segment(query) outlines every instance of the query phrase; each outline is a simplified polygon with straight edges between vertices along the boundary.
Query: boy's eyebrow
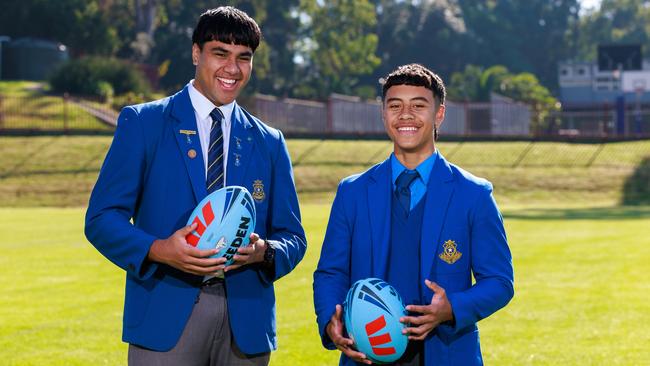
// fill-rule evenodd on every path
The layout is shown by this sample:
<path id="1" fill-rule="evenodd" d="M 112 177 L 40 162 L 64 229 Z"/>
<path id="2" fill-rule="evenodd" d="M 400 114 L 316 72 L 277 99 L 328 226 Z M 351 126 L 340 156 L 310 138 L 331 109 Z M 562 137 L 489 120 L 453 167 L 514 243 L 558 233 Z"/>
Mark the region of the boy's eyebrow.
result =
<path id="1" fill-rule="evenodd" d="M 418 96 L 411 99 L 409 100 L 412 101 L 421 101 L 429 103 L 430 101 L 427 99 L 423 97 Z M 397 97 L 393 97 L 386 99 L 386 103 L 388 103 L 394 101 L 403 101 L 401 98 Z"/>
<path id="2" fill-rule="evenodd" d="M 219 51 L 220 52 L 229 53 L 227 54 L 232 53 L 231 51 L 227 49 L 220 46 L 213 46 L 210 51 L 213 52 Z M 238 55 L 239 56 L 251 56 L 254 54 L 250 51 L 245 51 Z"/>

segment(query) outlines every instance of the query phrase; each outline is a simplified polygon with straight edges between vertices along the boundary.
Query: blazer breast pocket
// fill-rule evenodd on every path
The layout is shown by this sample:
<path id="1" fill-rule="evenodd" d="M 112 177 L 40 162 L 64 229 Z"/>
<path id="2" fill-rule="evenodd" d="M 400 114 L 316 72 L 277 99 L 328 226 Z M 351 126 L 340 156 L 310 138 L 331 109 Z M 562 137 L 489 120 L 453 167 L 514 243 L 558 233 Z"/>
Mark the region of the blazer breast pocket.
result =
<path id="1" fill-rule="evenodd" d="M 442 235 L 438 244 L 435 259 L 436 263 L 435 270 L 435 274 L 436 282 L 448 292 L 455 292 L 465 290 L 471 286 L 470 257 L 470 239 L 469 228 L 462 226 L 451 226 L 443 228 Z"/>
<path id="2" fill-rule="evenodd" d="M 470 237 L 469 228 L 465 227 L 453 226 L 455 227 L 444 227 L 436 248 L 436 273 L 441 274 L 450 274 L 468 271 L 470 262 Z"/>

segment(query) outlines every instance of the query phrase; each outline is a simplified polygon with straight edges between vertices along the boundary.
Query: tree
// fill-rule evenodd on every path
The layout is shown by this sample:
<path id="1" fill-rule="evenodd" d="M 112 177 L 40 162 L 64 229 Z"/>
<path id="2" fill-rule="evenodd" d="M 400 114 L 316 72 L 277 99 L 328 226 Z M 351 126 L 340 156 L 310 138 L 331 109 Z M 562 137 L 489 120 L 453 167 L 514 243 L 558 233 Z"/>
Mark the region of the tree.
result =
<path id="1" fill-rule="evenodd" d="M 159 0 L 161 8 L 160 23 L 156 31 L 154 40 L 155 44 L 150 57 L 152 63 L 160 65 L 161 86 L 168 91 L 177 90 L 185 85 L 194 75 L 194 67 L 191 60 L 192 32 L 201 13 L 217 6 L 214 2 L 203 0 L 196 1 L 190 0 Z M 257 90 L 260 79 L 264 80 L 269 74 L 268 47 L 263 39 L 255 54 L 254 59 L 253 79 L 250 86 L 244 89 L 244 93 L 248 94 Z M 229 5 L 234 6 L 246 12 L 261 25 L 266 18 L 265 1 L 261 0 L 243 0 L 239 1 L 229 1 L 222 5 Z"/>
<path id="2" fill-rule="evenodd" d="M 504 65 L 496 65 L 484 70 L 478 66 L 468 65 L 463 72 L 452 73 L 451 82 L 448 88 L 449 99 L 453 101 L 488 102 L 492 93 L 496 93 L 526 104 L 530 106 L 534 114 L 533 127 L 540 127 L 547 123 L 547 117 L 550 113 L 559 110 L 559 104 L 547 88 L 541 85 L 537 77 L 530 73 L 525 72 L 517 74 L 510 73 Z"/>
<path id="3" fill-rule="evenodd" d="M 480 95 L 484 93 L 481 90 L 481 78 L 483 71 L 479 66 L 471 65 L 467 65 L 464 70 L 464 72 L 456 72 L 452 74 L 450 83 L 447 87 L 448 100 L 456 101 L 458 102 L 463 101 L 467 102 L 472 101 L 477 101 L 481 100 Z"/>
<path id="4" fill-rule="evenodd" d="M 302 7 L 305 16 L 310 19 L 305 24 L 306 38 L 303 42 L 305 61 L 302 69 L 310 86 L 296 92 L 300 95 L 326 98 L 330 93 L 357 94 L 364 94 L 369 97 L 374 95 L 374 89 L 369 89 L 360 82 L 360 76 L 371 74 L 380 63 L 380 59 L 375 55 L 378 39 L 374 31 L 376 20 L 374 8 L 367 0 L 334 0 L 326 2 L 314 0 L 303 0 Z"/>
<path id="5" fill-rule="evenodd" d="M 572 30 L 578 19 L 579 4 L 578 0 L 530 0 L 526 1 L 510 0 L 493 0 L 485 1 L 459 0 L 467 30 L 474 42 L 475 52 L 471 55 L 476 58 L 466 61 L 483 66 L 501 64 L 516 72 L 529 72 L 538 76 L 542 83 L 553 90 L 557 90 L 557 63 L 573 56 L 572 45 Z"/>
<path id="6" fill-rule="evenodd" d="M 650 27 L 650 9 L 648 1 L 640 0 L 603 0 L 599 9 L 593 12 L 583 15 L 573 37 L 577 40 L 577 53 L 576 58 L 580 60 L 596 60 L 597 44 L 618 43 L 638 43 L 646 46 L 650 41 Z M 650 57 L 650 47 L 644 47 L 643 52 L 646 57 Z"/>
<path id="7" fill-rule="evenodd" d="M 111 25 L 110 18 L 98 0 L 63 0 L 57 1 L 35 0 L 5 0 L 2 7 L 6 10 L 0 13 L 0 34 L 7 35 L 11 37 L 36 37 L 62 43 L 67 46 L 73 56 L 86 54 L 111 55 L 120 47 L 120 41 L 115 30 Z"/>
<path id="8" fill-rule="evenodd" d="M 375 3 L 378 20 L 377 32 L 379 39 L 378 53 L 382 59 L 382 63 L 369 81 L 376 83 L 377 79 L 382 77 L 400 65 L 416 62 L 428 67 L 446 79 L 452 72 L 460 70 L 467 64 L 468 55 L 472 53 L 471 40 L 466 37 L 466 27 L 459 7 L 456 0 L 422 1 L 406 1 L 376 0 Z"/>

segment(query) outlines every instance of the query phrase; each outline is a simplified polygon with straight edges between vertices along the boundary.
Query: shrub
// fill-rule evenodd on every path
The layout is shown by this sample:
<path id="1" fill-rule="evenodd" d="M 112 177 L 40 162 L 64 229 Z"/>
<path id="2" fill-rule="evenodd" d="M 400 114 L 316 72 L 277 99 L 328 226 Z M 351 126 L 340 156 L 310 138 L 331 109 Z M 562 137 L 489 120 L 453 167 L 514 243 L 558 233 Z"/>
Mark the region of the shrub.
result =
<path id="1" fill-rule="evenodd" d="M 133 65 L 117 59 L 96 57 L 86 57 L 69 61 L 60 66 L 53 74 L 49 81 L 54 92 L 62 93 L 67 92 L 74 94 L 87 95 L 106 97 L 105 93 L 110 92 L 104 84 L 105 83 L 109 84 L 114 94 L 123 94 L 129 92 L 140 94 L 147 94 L 150 90 L 147 82 L 143 74 Z"/>
<path id="2" fill-rule="evenodd" d="M 97 93 L 103 103 L 112 103 L 112 101 L 114 94 L 114 90 L 111 84 L 105 81 L 100 81 L 97 85 L 98 88 Z"/>

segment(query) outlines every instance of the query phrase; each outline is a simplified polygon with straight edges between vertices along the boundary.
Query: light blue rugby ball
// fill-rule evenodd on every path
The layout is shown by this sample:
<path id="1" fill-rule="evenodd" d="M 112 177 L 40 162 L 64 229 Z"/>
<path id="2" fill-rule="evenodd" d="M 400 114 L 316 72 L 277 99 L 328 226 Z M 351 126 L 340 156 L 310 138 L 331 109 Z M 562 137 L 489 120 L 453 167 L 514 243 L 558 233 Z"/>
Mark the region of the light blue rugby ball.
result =
<path id="1" fill-rule="evenodd" d="M 254 202 L 249 192 L 245 187 L 235 186 L 227 186 L 211 193 L 200 202 L 189 217 L 187 224 L 197 223 L 197 228 L 191 233 L 186 236 L 187 243 L 200 249 L 211 249 L 216 248 L 220 251 L 211 258 L 223 257 L 227 258 L 226 265 L 233 264 L 233 257 L 239 248 L 249 245 L 249 235 L 254 232 L 256 220 L 256 214 Z"/>
<path id="2" fill-rule="evenodd" d="M 376 278 L 367 278 L 355 282 L 349 291 L 343 305 L 344 311 L 344 323 L 349 336 L 354 342 L 358 351 L 363 353 L 372 361 L 376 363 L 388 363 L 397 361 L 405 352 L 408 342 L 408 336 L 401 334 L 406 325 L 399 322 L 399 318 L 406 315 L 405 307 L 400 296 L 394 288 L 383 280 Z"/>

